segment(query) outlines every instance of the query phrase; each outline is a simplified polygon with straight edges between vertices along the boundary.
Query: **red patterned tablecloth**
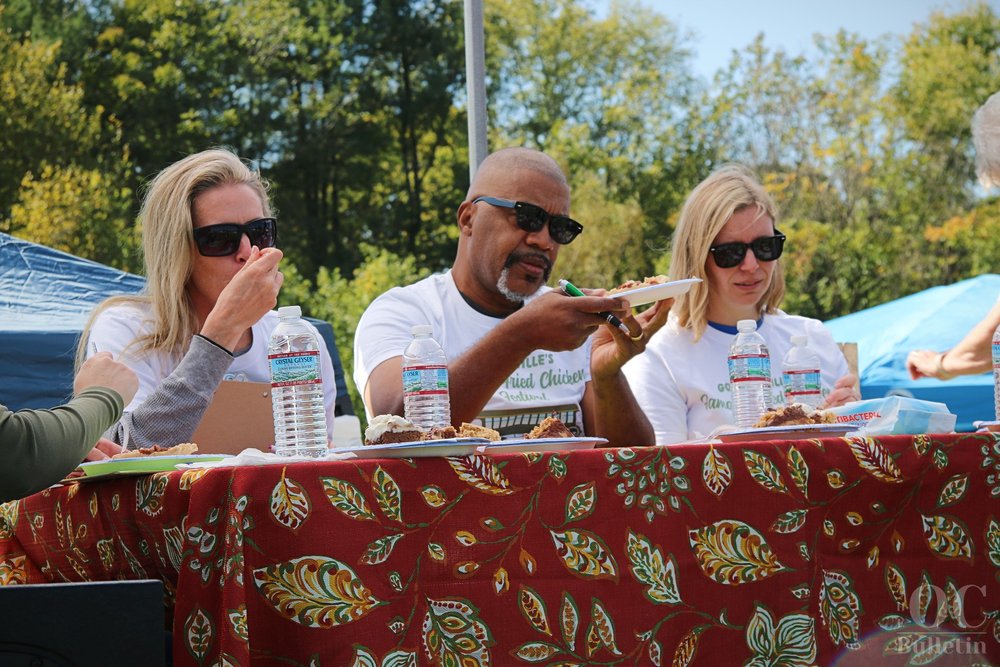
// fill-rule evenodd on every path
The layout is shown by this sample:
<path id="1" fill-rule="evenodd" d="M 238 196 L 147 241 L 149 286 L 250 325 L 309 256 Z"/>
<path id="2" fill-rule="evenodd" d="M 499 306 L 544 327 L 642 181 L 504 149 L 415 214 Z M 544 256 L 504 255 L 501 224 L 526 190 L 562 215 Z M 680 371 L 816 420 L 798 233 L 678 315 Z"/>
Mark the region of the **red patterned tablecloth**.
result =
<path id="1" fill-rule="evenodd" d="M 305 463 L 163 473 L 61 486 L 0 507 L 0 584 L 154 577 L 164 580 L 174 608 L 175 665 L 401 666 L 406 665 L 748 665 L 997 664 L 1000 658 L 1000 440 L 991 433 L 673 446 L 516 455 Z"/>

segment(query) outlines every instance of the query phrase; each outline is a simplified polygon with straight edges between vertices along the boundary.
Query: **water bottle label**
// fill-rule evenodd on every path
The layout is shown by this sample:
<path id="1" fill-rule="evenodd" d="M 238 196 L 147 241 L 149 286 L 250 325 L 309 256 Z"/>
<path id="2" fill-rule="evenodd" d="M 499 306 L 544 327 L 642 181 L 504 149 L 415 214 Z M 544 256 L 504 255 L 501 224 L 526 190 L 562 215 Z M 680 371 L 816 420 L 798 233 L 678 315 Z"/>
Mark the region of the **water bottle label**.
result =
<path id="1" fill-rule="evenodd" d="M 817 369 L 812 370 L 788 370 L 783 373 L 784 392 L 787 400 L 792 403 L 802 398 L 822 397 L 821 384 L 821 372 Z"/>
<path id="2" fill-rule="evenodd" d="M 404 368 L 402 376 L 404 395 L 409 396 L 448 395 L 448 367 L 444 365 L 426 365 L 424 366 L 413 366 Z"/>
<path id="3" fill-rule="evenodd" d="M 320 356 L 318 351 L 304 351 L 268 355 L 271 375 L 271 384 L 273 388 L 299 385 L 316 384 L 321 384 L 320 369 Z"/>
<path id="4" fill-rule="evenodd" d="M 992 353 L 993 367 L 995 372 L 1000 370 L 1000 340 L 994 339 L 992 342 Z"/>
<path id="5" fill-rule="evenodd" d="M 728 357 L 728 367 L 731 382 L 766 381 L 771 382 L 770 356 L 766 354 L 747 354 L 745 355 L 732 355 Z"/>

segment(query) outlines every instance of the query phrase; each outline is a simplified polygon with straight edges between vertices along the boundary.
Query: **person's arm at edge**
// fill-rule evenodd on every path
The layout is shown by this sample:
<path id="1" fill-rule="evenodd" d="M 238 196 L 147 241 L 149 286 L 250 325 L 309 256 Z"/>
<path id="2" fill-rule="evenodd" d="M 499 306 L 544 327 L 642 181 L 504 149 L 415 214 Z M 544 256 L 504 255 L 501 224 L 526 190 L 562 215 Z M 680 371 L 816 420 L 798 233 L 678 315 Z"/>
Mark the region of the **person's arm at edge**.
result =
<path id="1" fill-rule="evenodd" d="M 944 376 L 967 375 L 987 372 L 992 369 L 992 356 L 991 345 L 992 337 L 996 329 L 1000 324 L 1000 301 L 998 301 L 983 320 L 976 324 L 962 340 L 951 349 L 943 353 L 939 361 L 939 366 Z"/>
<path id="2" fill-rule="evenodd" d="M 116 391 L 102 387 L 92 387 L 82 391 L 67 403 L 50 410 L 24 410 L 12 412 L 4 408 L 0 412 L 0 458 L 4 462 L 0 466 L 0 502 L 23 497 L 44 489 L 61 479 L 83 461 L 105 430 L 120 418 L 124 406 L 122 398 Z"/>
<path id="3" fill-rule="evenodd" d="M 588 434 L 608 438 L 608 447 L 639 446 L 652 446 L 655 442 L 655 436 L 650 422 L 638 404 L 624 375 L 620 371 L 615 374 L 604 378 L 592 377 L 591 381 L 587 383 L 583 399 L 584 423 Z"/>

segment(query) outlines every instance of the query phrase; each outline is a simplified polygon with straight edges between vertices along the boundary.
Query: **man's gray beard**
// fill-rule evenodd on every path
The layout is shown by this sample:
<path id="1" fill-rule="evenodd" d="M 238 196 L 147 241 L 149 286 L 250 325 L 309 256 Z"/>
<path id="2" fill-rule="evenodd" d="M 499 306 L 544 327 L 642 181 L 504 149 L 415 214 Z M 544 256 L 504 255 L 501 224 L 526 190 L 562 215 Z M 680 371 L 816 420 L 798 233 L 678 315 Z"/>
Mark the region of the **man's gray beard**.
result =
<path id="1" fill-rule="evenodd" d="M 542 284 L 532 293 L 526 295 L 513 292 L 508 285 L 509 267 L 505 267 L 502 271 L 496 285 L 499 292 L 509 301 L 516 304 L 521 304 L 529 297 L 541 290 Z"/>

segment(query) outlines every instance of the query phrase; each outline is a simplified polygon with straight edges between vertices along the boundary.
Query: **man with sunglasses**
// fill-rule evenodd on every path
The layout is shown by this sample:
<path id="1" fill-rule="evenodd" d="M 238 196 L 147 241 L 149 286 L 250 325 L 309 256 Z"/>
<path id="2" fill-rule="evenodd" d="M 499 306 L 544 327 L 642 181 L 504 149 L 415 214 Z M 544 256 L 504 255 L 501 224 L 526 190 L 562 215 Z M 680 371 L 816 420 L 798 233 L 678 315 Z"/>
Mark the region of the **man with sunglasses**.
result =
<path id="1" fill-rule="evenodd" d="M 779 262 L 786 236 L 775 228 L 776 209 L 769 195 L 749 171 L 735 164 L 718 169 L 695 188 L 685 202 L 672 241 L 670 279 L 697 277 L 703 280 L 676 300 L 665 328 L 651 340 L 645 353 L 627 364 L 625 372 L 653 426 L 657 444 L 669 444 L 707 437 L 724 425 L 735 425 L 727 365 L 728 351 L 736 334 L 738 320 L 754 319 L 767 344 L 771 360 L 773 394 L 771 404 L 776 407 L 784 402 L 780 365 L 794 335 L 806 335 L 809 347 L 820 356 L 826 408 L 860 398 L 854 376 L 849 374 L 846 361 L 821 321 L 786 314 L 778 308 L 784 294 L 784 276 Z"/>
<path id="2" fill-rule="evenodd" d="M 363 396 L 368 415 L 403 414 L 402 356 L 414 324 L 430 324 L 448 357 L 452 422 L 457 423 L 477 421 L 504 434 L 525 433 L 544 418 L 556 414 L 575 434 L 606 437 L 612 445 L 640 445 L 651 441 L 652 432 L 620 370 L 625 362 L 644 349 L 646 338 L 664 324 L 669 301 L 634 318 L 625 299 L 592 295 L 574 298 L 546 287 L 559 251 L 583 232 L 583 226 L 569 217 L 570 191 L 564 175 L 552 158 L 530 149 L 510 148 L 491 154 L 481 165 L 458 212 L 459 244 L 452 270 L 383 294 L 367 308 L 356 331 L 354 379 Z M 629 328 L 629 335 L 607 324 L 601 313 L 613 312 Z"/>

